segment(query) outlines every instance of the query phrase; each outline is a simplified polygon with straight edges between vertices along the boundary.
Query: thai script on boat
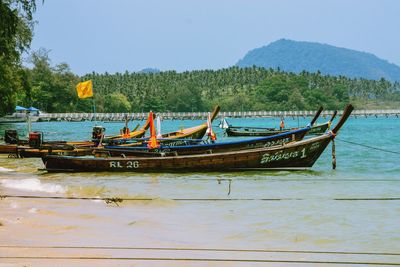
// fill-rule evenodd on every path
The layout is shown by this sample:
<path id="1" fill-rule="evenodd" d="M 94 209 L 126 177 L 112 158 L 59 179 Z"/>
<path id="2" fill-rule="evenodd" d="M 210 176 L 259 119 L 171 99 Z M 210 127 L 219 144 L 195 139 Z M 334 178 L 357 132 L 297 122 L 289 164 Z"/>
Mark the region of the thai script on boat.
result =
<path id="1" fill-rule="evenodd" d="M 246 148 L 251 148 L 266 147 L 270 147 L 278 145 L 282 145 L 286 143 L 290 142 L 291 138 L 287 137 L 289 138 L 287 138 L 276 140 L 269 141 L 264 143 L 265 142 L 252 143 L 247 145 Z"/>
<path id="2" fill-rule="evenodd" d="M 168 146 L 178 146 L 189 145 L 190 143 L 190 142 L 182 140 L 178 140 L 176 141 L 167 141 L 165 145 Z"/>
<path id="3" fill-rule="evenodd" d="M 307 147 L 305 147 L 300 150 L 293 151 L 287 152 L 279 151 L 275 153 L 267 153 L 263 154 L 262 158 L 260 163 L 263 164 L 276 161 L 292 159 L 293 158 L 298 158 L 302 159 L 307 157 L 306 148 Z M 308 149 L 309 152 L 313 151 L 319 148 L 320 144 L 321 143 L 313 143 Z"/>
<path id="4" fill-rule="evenodd" d="M 298 158 L 296 157 L 305 158 L 306 156 L 306 148 L 304 148 L 300 151 L 295 151 L 287 152 L 279 151 L 275 153 L 271 154 L 270 153 L 266 153 L 263 155 L 261 160 L 261 164 L 265 164 L 271 162 L 282 160 L 287 160 L 293 158 Z"/>
<path id="5" fill-rule="evenodd" d="M 319 148 L 320 147 L 320 143 L 313 143 L 309 149 L 309 151 L 313 151 Z"/>
<path id="6" fill-rule="evenodd" d="M 110 168 L 139 168 L 140 164 L 139 165 L 139 161 L 110 161 L 109 166 L 110 164 Z"/>

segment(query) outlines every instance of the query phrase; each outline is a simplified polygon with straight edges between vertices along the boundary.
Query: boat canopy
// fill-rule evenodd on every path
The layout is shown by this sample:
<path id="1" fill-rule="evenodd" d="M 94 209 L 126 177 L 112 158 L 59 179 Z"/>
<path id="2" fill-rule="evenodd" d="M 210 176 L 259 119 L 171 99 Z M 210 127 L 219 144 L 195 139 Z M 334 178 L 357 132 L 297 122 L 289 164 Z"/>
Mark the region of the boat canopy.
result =
<path id="1" fill-rule="evenodd" d="M 30 111 L 38 111 L 40 110 L 34 107 L 31 107 L 27 109 Z"/>
<path id="2" fill-rule="evenodd" d="M 29 110 L 27 108 L 20 106 L 17 105 L 15 109 L 17 111 L 24 111 Z"/>

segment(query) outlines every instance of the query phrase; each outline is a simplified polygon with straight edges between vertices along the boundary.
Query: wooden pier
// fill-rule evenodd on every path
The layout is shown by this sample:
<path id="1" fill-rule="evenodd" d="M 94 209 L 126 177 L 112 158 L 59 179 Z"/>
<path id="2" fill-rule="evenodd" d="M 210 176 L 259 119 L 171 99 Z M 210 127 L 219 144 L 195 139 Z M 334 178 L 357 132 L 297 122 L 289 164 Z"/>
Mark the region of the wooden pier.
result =
<path id="1" fill-rule="evenodd" d="M 39 121 L 104 121 L 116 122 L 123 121 L 127 118 L 130 120 L 142 120 L 147 119 L 148 113 L 144 112 L 142 113 L 95 113 L 97 114 L 89 113 L 43 113 L 39 115 Z M 285 118 L 290 117 L 310 117 L 314 115 L 316 111 L 311 110 L 309 111 L 246 111 L 224 112 L 220 112 L 216 118 L 238 118 L 283 117 Z M 198 119 L 202 120 L 206 120 L 209 112 L 163 112 L 161 113 L 156 113 L 164 119 L 169 120 L 194 120 Z M 390 110 L 354 110 L 352 114 L 353 117 L 368 117 L 372 116 L 377 117 L 400 117 L 400 109 L 392 109 Z M 333 110 L 326 110 L 321 113 L 321 117 L 326 117 L 333 114 Z M 339 111 L 337 115 L 341 115 L 341 111 Z"/>

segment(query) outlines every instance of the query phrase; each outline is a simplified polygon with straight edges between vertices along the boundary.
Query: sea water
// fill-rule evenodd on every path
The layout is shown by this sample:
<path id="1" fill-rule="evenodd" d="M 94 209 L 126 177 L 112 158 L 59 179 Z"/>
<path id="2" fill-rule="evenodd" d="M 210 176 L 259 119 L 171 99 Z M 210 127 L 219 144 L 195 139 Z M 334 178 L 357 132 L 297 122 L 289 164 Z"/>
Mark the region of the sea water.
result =
<path id="1" fill-rule="evenodd" d="M 344 125 L 335 141 L 337 169 L 332 171 L 331 144 L 309 171 L 263 171 L 220 173 L 187 173 L 183 174 L 159 173 L 64 173 L 48 174 L 38 170 L 44 166 L 40 159 L 11 159 L 4 155 L 0 159 L 0 195 L 87 198 L 92 200 L 64 199 L 29 199 L 8 197 L 0 201 L 0 266 L 147 266 L 293 266 L 326 266 L 343 266 L 340 262 L 357 263 L 363 262 L 400 263 L 400 256 L 386 253 L 400 253 L 400 199 L 400 157 L 400 119 L 395 117 L 352 117 Z M 89 140 L 94 122 L 44 122 L 32 124 L 33 130 L 43 132 L 46 140 Z M 229 119 L 232 125 L 275 127 L 279 125 L 279 118 L 256 118 L 252 119 Z M 201 124 L 200 120 L 164 120 L 162 124 L 162 133 Z M 96 122 L 106 127 L 107 134 L 118 133 L 124 124 Z M 286 118 L 285 125 L 295 127 L 307 124 L 309 119 Z M 182 250 L 183 248 L 208 249 L 254 249 L 269 250 L 262 252 L 246 251 Z M 26 124 L 0 125 L 0 133 L 6 128 L 18 129 L 23 136 Z M 113 197 L 126 198 L 131 200 L 115 204 L 95 199 Z M 214 127 L 219 141 L 237 139 L 225 137 L 222 129 Z M 234 259 L 239 261 L 202 261 L 201 259 Z M 54 248 L 54 246 L 82 246 L 86 248 Z M 129 122 L 130 128 L 145 121 Z M 160 250 L 155 248 L 170 248 L 179 250 Z M 350 254 L 336 254 L 331 252 L 350 252 Z M 171 258 L 188 259 L 174 262 Z M 49 257 L 49 259 L 35 259 L 31 257 Z M 265 261 L 257 263 L 244 259 Z M 360 252 L 379 254 L 356 254 Z M 22 246 L 36 246 L 29 249 Z M 81 257 L 74 260 L 67 257 Z M 146 258 L 160 258 L 151 261 Z"/>

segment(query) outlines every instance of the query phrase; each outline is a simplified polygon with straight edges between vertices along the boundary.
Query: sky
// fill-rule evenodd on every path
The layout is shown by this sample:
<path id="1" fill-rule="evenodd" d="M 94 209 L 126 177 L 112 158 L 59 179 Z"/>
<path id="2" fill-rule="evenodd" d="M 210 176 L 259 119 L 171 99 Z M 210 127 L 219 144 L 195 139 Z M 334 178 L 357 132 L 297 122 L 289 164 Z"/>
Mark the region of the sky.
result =
<path id="1" fill-rule="evenodd" d="M 34 18 L 37 22 L 31 47 L 32 51 L 41 48 L 50 49 L 51 64 L 68 63 L 74 73 L 81 75 L 94 71 L 99 73 L 132 72 L 148 68 L 182 71 L 204 69 L 218 69 L 232 66 L 250 50 L 263 46 L 282 38 L 300 41 L 318 42 L 371 53 L 394 64 L 400 65 L 400 1 L 392 0 L 228 0 L 61 0 L 37 1 L 37 9 Z"/>

